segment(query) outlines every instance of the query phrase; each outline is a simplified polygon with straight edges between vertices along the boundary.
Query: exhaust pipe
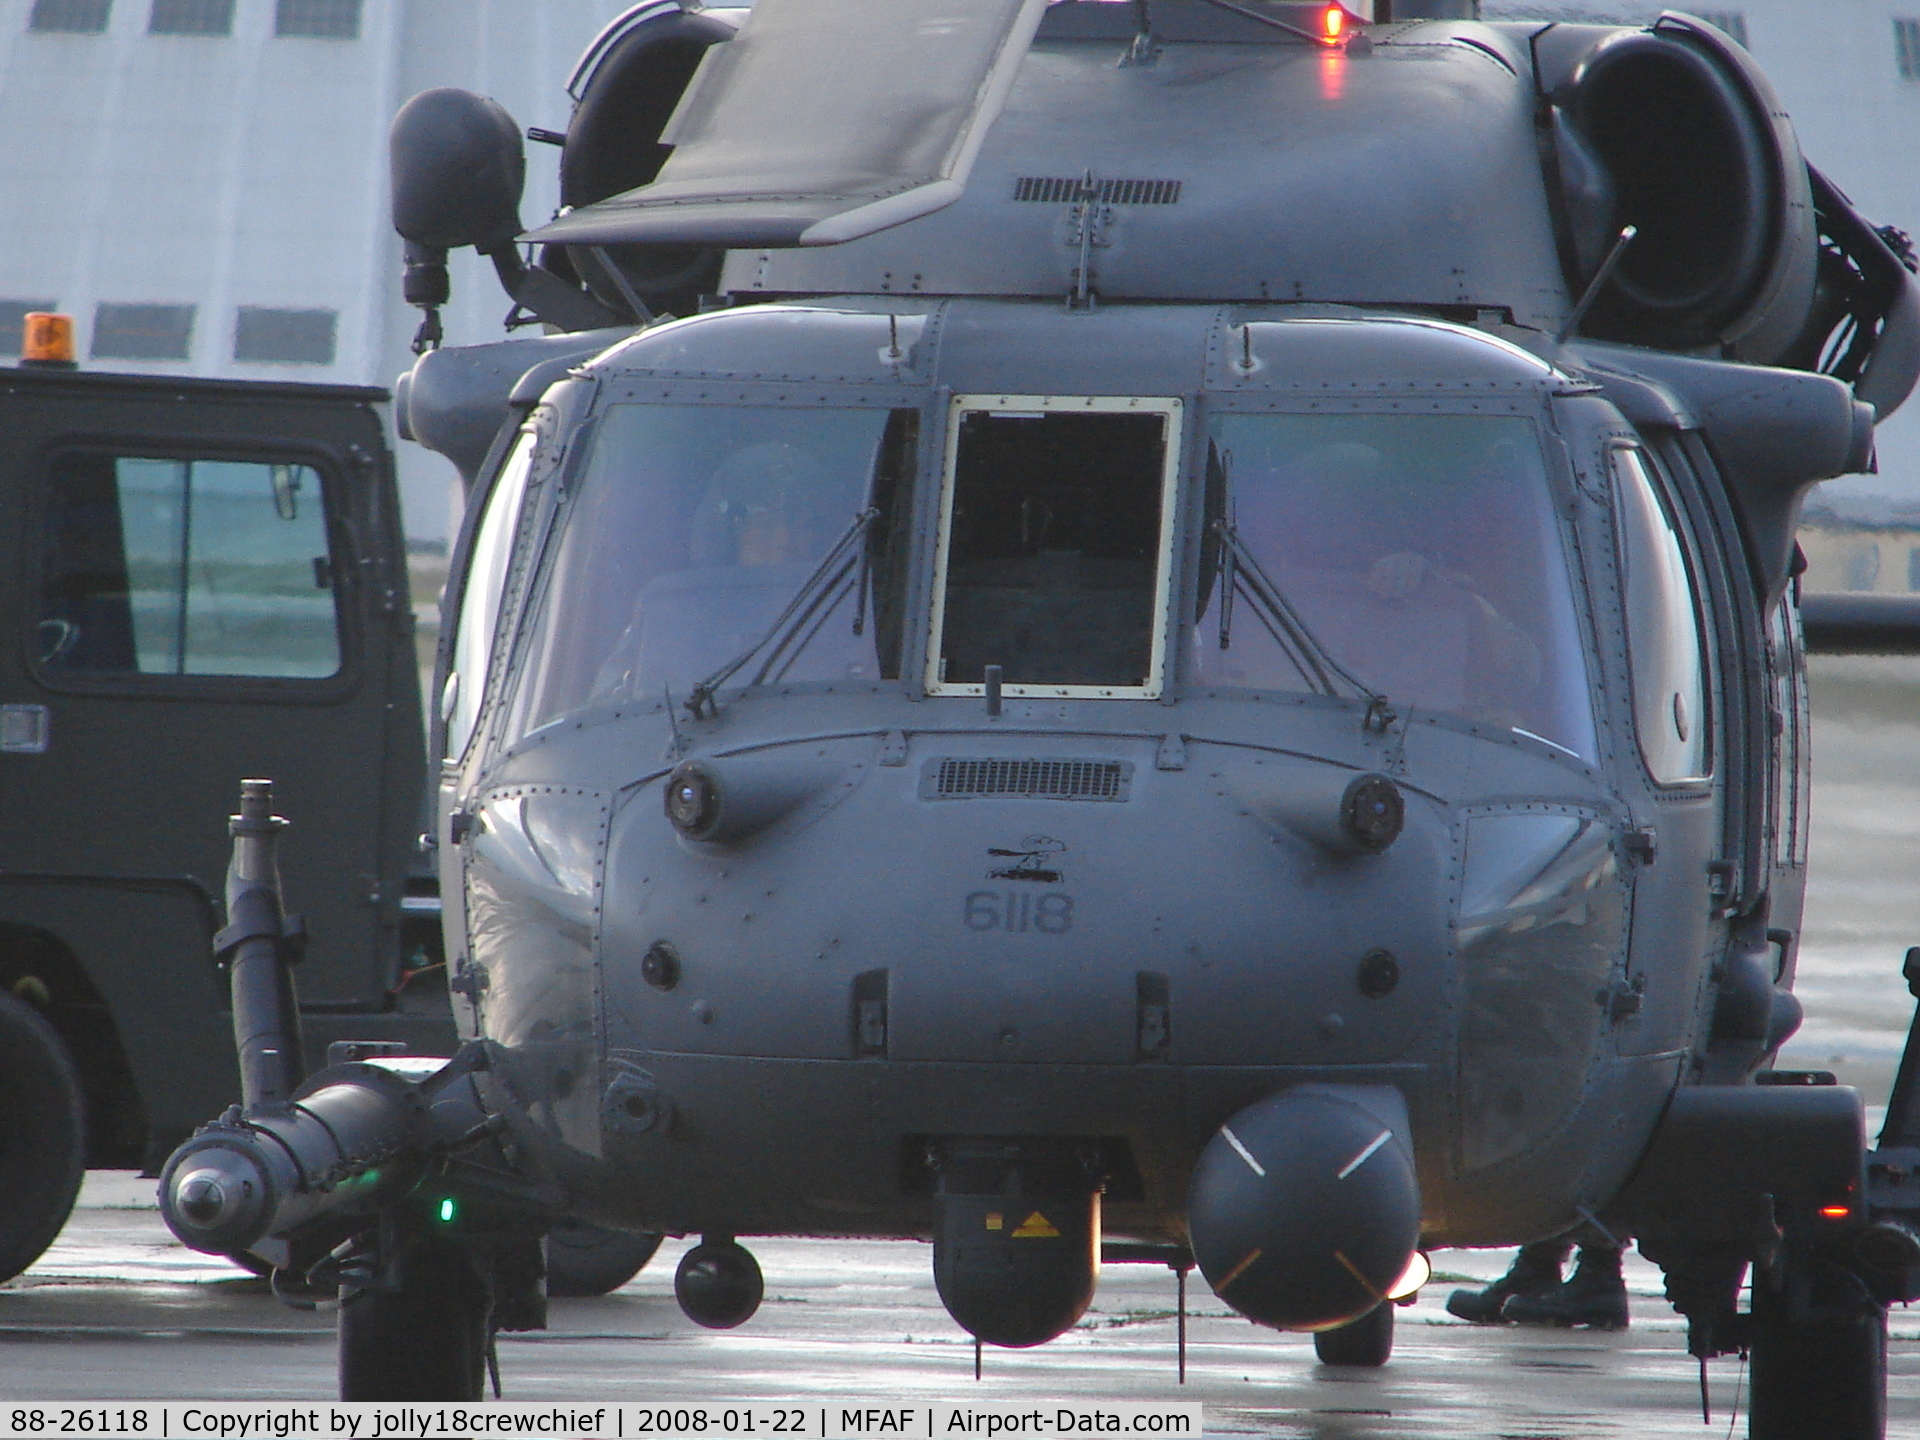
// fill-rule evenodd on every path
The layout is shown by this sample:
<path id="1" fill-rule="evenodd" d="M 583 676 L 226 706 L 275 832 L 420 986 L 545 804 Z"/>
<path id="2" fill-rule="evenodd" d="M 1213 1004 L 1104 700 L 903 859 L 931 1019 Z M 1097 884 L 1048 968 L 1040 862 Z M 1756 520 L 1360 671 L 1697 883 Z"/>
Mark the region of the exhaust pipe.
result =
<path id="1" fill-rule="evenodd" d="M 1285 1090 L 1238 1111 L 1210 1140 L 1196 1165 L 1188 1200 L 1189 1237 L 1196 1264 L 1217 1296 L 1254 1322 L 1289 1331 L 1323 1331 L 1349 1324 L 1391 1297 L 1412 1260 L 1419 1236 L 1420 1205 L 1404 1100 L 1395 1088 L 1314 1086 Z"/>

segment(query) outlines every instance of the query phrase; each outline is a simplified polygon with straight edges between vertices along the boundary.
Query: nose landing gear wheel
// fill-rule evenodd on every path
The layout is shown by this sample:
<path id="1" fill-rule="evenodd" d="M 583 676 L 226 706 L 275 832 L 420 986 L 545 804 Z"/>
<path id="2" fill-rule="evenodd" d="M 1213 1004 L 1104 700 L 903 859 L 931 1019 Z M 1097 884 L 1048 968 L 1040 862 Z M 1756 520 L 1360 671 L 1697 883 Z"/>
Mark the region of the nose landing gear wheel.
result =
<path id="1" fill-rule="evenodd" d="M 0 991 L 0 1116 L 0 1281 L 9 1280 L 37 1260 L 65 1226 L 86 1168 L 82 1089 L 64 1045 L 52 1027 L 30 1006 Z"/>
<path id="2" fill-rule="evenodd" d="M 1756 1276 L 1752 1304 L 1750 1440 L 1883 1440 L 1885 1430 L 1887 1314 L 1856 1277 L 1835 1265 L 1794 1266 L 1776 1290 Z"/>
<path id="3" fill-rule="evenodd" d="M 1337 1329 L 1315 1333 L 1313 1340 L 1318 1360 L 1326 1365 L 1377 1367 L 1385 1364 L 1392 1354 L 1395 1304 L 1387 1302 L 1378 1305 L 1361 1318 Z"/>
<path id="4" fill-rule="evenodd" d="M 675 1294 L 683 1312 L 698 1325 L 714 1329 L 730 1329 L 746 1322 L 756 1311 L 764 1295 L 763 1276 L 752 1254 L 727 1238 L 708 1237 L 684 1254 L 675 1275 Z"/>
<path id="5" fill-rule="evenodd" d="M 368 1287 L 343 1296 L 339 1314 L 339 1393 L 342 1400 L 474 1401 L 481 1399 L 489 1344 L 490 1307 L 487 1291 L 471 1260 L 459 1246 L 433 1241 L 415 1241 L 395 1258 L 390 1291 Z"/>

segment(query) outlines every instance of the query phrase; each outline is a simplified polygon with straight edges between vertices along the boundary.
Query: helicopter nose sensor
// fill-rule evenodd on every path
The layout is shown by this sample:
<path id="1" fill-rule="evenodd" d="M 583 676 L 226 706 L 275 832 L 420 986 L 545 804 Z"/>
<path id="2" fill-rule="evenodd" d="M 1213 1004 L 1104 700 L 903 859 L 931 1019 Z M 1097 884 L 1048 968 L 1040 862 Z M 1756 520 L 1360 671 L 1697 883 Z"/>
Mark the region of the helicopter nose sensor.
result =
<path id="1" fill-rule="evenodd" d="M 199 1151 L 163 1181 L 163 1216 L 182 1242 L 216 1251 L 229 1241 L 239 1241 L 235 1248 L 244 1248 L 267 1209 L 270 1184 L 252 1157 L 233 1147 L 216 1146 Z"/>
<path id="2" fill-rule="evenodd" d="M 1296 1087 L 1242 1109 L 1218 1130 L 1201 1155 L 1189 1193 L 1188 1230 L 1195 1261 L 1216 1294 L 1249 1320 L 1283 1330 L 1322 1331 L 1352 1322 L 1393 1297 L 1418 1243 L 1420 1208 L 1403 1104 L 1396 1091 L 1348 1087 Z"/>
<path id="3" fill-rule="evenodd" d="M 995 1138 L 956 1139 L 935 1146 L 930 1161 L 937 1175 L 933 1270 L 939 1295 L 954 1320 L 982 1341 L 1002 1347 L 1023 1348 L 1045 1343 L 1069 1329 L 1084 1313 L 1095 1291 L 1100 1230 L 1100 1180 L 1094 1160 L 1069 1141 Z"/>

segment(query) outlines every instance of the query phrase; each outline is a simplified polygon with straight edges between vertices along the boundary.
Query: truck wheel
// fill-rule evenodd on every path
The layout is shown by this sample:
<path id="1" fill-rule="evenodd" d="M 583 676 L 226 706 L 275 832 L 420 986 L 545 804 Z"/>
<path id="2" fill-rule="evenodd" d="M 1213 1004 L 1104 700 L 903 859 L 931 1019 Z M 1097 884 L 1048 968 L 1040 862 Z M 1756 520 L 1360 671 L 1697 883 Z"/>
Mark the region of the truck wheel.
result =
<path id="1" fill-rule="evenodd" d="M 475 1401 L 481 1399 L 486 1368 L 490 1317 L 487 1291 L 470 1258 L 460 1246 L 433 1241 L 415 1241 L 401 1252 L 391 1270 L 392 1290 L 365 1288 L 342 1296 L 338 1325 L 339 1397 L 344 1401 Z"/>
<path id="2" fill-rule="evenodd" d="M 1858 1278 L 1837 1266 L 1822 1264 L 1790 1269 L 1786 1283 L 1777 1291 L 1756 1282 L 1752 1302 L 1750 1440 L 1881 1440 L 1885 1433 L 1887 1311 L 1873 1300 Z"/>
<path id="3" fill-rule="evenodd" d="M 620 1231 L 581 1222 L 561 1222 L 549 1235 L 547 1253 L 547 1294 L 564 1298 L 602 1296 L 627 1283 L 649 1262 L 662 1241 L 661 1234 Z"/>
<path id="4" fill-rule="evenodd" d="M 1321 1363 L 1329 1365 L 1377 1367 L 1385 1364 L 1392 1354 L 1395 1304 L 1381 1303 L 1361 1318 L 1337 1329 L 1315 1333 L 1313 1338 L 1317 1356 Z"/>
<path id="5" fill-rule="evenodd" d="M 67 1222 L 84 1173 L 86 1160 L 84 1109 L 81 1086 L 68 1052 L 54 1029 L 30 1006 L 0 991 L 0 1281 L 11 1279 L 40 1257 Z"/>

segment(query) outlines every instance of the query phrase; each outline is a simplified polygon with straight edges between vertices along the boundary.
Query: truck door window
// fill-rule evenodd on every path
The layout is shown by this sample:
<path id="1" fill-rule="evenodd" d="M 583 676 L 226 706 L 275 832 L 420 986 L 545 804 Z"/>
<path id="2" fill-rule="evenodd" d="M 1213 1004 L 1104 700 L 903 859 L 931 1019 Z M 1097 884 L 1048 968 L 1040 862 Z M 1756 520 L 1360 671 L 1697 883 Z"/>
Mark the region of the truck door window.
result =
<path id="1" fill-rule="evenodd" d="M 985 666 L 1000 665 L 1007 694 L 1091 698 L 1150 698 L 1161 693 L 1164 673 L 1164 617 L 1170 570 L 1170 538 L 1181 402 L 1123 397 L 968 397 L 956 397 L 950 433 L 926 685 L 931 694 L 974 694 L 983 689 Z"/>
<path id="2" fill-rule="evenodd" d="M 70 451 L 53 459 L 43 535 L 40 606 L 31 642 L 34 660 L 47 670 L 77 675 L 324 678 L 341 668 L 341 642 L 320 475 L 310 465 Z"/>
<path id="3" fill-rule="evenodd" d="M 1623 446 L 1612 451 L 1629 657 L 1640 748 L 1651 777 L 1662 786 L 1704 779 L 1708 771 L 1708 717 L 1699 611 L 1684 551 L 1640 450 Z"/>

